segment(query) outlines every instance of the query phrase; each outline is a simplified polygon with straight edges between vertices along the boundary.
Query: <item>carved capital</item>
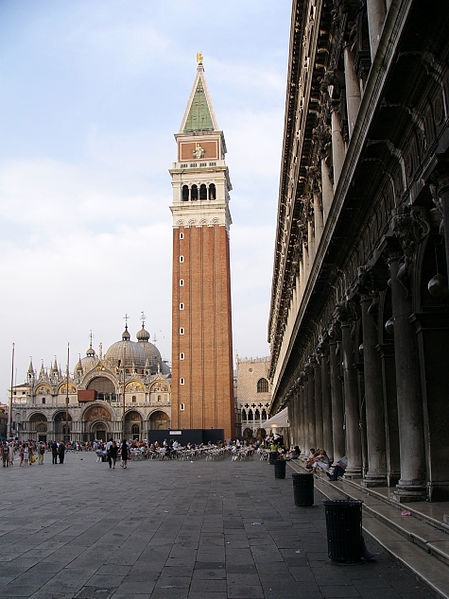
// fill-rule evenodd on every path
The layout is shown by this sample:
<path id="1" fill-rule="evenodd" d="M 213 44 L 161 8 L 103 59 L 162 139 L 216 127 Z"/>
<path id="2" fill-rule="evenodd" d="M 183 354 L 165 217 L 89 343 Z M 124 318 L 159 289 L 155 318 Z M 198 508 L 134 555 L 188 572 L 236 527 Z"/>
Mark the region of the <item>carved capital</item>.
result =
<path id="1" fill-rule="evenodd" d="M 428 221 L 425 216 L 424 210 L 421 207 L 404 205 L 396 209 L 393 215 L 392 222 L 392 230 L 401 245 L 404 255 L 409 260 L 413 259 L 417 245 L 430 233 L 430 226 Z"/>

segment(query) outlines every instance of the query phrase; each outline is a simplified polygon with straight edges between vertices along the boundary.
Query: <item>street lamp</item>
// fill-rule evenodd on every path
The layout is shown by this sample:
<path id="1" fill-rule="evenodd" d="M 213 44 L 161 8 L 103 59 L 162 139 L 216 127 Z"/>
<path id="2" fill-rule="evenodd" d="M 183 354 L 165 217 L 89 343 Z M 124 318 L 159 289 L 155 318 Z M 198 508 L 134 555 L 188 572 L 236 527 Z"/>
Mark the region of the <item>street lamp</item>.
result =
<path id="1" fill-rule="evenodd" d="M 69 424 L 69 416 L 68 412 L 69 400 L 69 342 L 67 345 L 67 358 L 66 379 L 66 434 L 67 438 L 66 440 L 70 441 Z"/>
<path id="2" fill-rule="evenodd" d="M 6 438 L 12 437 L 12 409 L 13 397 L 14 375 L 14 364 L 15 342 L 12 345 L 12 357 L 11 364 L 12 362 L 11 371 L 10 397 L 8 415 L 8 422 L 6 434 Z"/>

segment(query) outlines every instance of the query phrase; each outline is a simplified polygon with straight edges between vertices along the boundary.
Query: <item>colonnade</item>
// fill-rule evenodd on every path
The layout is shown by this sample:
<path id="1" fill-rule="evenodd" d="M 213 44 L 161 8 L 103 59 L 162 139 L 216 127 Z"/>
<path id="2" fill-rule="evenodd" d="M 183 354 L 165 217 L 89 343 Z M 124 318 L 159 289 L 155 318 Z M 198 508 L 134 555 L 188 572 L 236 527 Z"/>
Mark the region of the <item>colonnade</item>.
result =
<path id="1" fill-rule="evenodd" d="M 390 233 L 380 240 L 375 260 L 360 266 L 345 293 L 328 309 L 336 297 L 330 299 L 314 338 L 303 355 L 299 375 L 287 394 L 292 440 L 307 454 L 310 447 L 323 447 L 334 460 L 346 455 L 348 462 L 345 477 L 361 479 L 364 486 L 394 486 L 394 497 L 399 501 L 449 498 L 449 466 L 438 459 L 447 434 L 441 426 L 449 389 L 449 371 L 445 356 L 449 355 L 449 308 L 447 287 L 444 283 L 433 298 L 427 288 L 426 273 L 431 272 L 433 247 L 442 241 L 440 235 L 432 233 L 426 211 L 418 208 L 404 207 L 393 212 Z M 326 313 L 331 315 L 327 323 L 324 319 Z M 342 278 L 351 280 L 347 271 Z"/>

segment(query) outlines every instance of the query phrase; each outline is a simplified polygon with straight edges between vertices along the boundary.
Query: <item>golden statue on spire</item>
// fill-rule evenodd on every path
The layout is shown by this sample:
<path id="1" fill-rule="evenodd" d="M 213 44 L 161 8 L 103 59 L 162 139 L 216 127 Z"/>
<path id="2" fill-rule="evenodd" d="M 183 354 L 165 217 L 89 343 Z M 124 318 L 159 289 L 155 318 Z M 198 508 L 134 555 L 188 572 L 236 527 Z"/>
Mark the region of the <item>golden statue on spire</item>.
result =
<path id="1" fill-rule="evenodd" d="M 196 55 L 197 64 L 200 65 L 202 65 L 203 61 L 203 56 L 201 52 L 198 52 Z"/>

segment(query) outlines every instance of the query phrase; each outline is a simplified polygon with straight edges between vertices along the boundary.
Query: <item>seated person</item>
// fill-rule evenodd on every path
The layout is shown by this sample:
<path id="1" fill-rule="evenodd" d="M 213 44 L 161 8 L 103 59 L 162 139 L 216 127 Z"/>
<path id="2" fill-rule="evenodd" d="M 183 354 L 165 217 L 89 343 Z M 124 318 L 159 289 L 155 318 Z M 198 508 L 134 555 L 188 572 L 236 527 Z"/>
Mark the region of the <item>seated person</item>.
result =
<path id="1" fill-rule="evenodd" d="M 318 455 L 319 451 L 314 448 L 310 448 L 309 452 L 309 456 L 306 461 L 306 469 L 308 470 L 312 470 L 312 466 L 315 460 L 315 459 Z"/>
<path id="2" fill-rule="evenodd" d="M 314 459 L 312 466 L 312 471 L 315 472 L 317 471 L 317 468 L 321 468 L 322 470 L 326 472 L 329 470 L 331 462 L 324 449 L 320 449 L 322 450 L 319 450 L 318 454 Z"/>
<path id="3" fill-rule="evenodd" d="M 345 456 L 335 461 L 333 465 L 333 469 L 332 473 L 326 472 L 326 473 L 330 480 L 336 481 L 338 478 L 343 476 L 345 472 L 347 465 L 347 457 Z"/>
<path id="4" fill-rule="evenodd" d="M 286 459 L 290 460 L 291 459 L 295 459 L 299 457 L 300 455 L 300 450 L 298 446 L 297 445 L 295 446 L 291 446 L 288 452 L 287 451 Z"/>

